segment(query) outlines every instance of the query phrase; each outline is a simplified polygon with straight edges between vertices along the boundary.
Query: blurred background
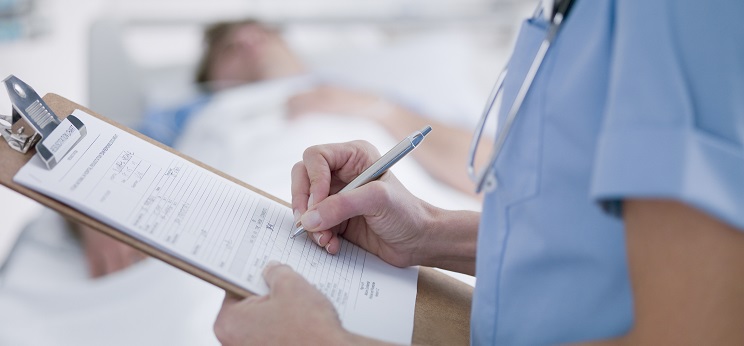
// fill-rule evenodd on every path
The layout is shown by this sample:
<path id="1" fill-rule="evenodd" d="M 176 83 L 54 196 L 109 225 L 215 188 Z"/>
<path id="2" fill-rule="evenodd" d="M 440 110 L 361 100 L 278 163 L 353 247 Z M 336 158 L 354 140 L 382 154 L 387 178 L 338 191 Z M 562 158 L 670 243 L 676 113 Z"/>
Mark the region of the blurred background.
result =
<path id="1" fill-rule="evenodd" d="M 345 58 L 352 69 L 380 58 L 400 60 L 396 66 L 415 66 L 417 61 L 426 64 L 427 55 L 407 54 L 418 49 L 426 53 L 450 55 L 444 58 L 428 55 L 432 61 L 422 73 L 430 76 L 417 81 L 400 82 L 410 88 L 424 89 L 436 87 L 430 80 L 444 86 L 455 68 L 458 83 L 467 77 L 472 82 L 473 116 L 477 113 L 504 61 L 518 23 L 532 9 L 533 1 L 517 0 L 301 0 L 171 0 L 0 0 L 0 76 L 16 75 L 36 89 L 39 94 L 56 93 L 130 126 L 135 124 L 146 107 L 174 105 L 193 92 L 193 71 L 202 48 L 202 28 L 213 21 L 251 17 L 282 27 L 285 38 L 307 63 L 322 68 Z M 3 206 L 3 222 L 0 233 L 0 259 L 5 256 L 19 230 L 39 209 L 33 202 L 0 186 L 0 200 Z M 10 114 L 10 103 L 5 95 L 0 98 L 0 114 Z M 450 47 L 439 45 L 455 41 L 457 45 Z M 421 37 L 429 37 L 428 46 L 425 40 L 414 41 Z M 457 56 L 450 64 L 445 59 Z M 442 72 L 441 78 L 431 75 Z"/>
<path id="2" fill-rule="evenodd" d="M 385 90 L 437 119 L 472 129 L 493 83 L 506 60 L 520 21 L 531 13 L 536 1 L 526 0 L 214 0 L 0 0 L 0 77 L 15 75 L 30 85 L 41 95 L 54 92 L 128 126 L 135 126 L 147 110 L 177 105 L 199 93 L 193 77 L 203 47 L 202 32 L 206 25 L 221 20 L 253 18 L 280 29 L 283 37 L 309 68 L 371 90 Z M 40 206 L 4 187 L 0 187 L 3 220 L 0 229 L 0 269 L 26 225 L 43 211 Z M 4 94 L 0 99 L 0 114 L 9 114 L 12 107 Z M 60 335 L 65 333 L 70 324 L 49 322 L 46 330 L 58 326 Z M 172 339 L 163 339 L 165 343 L 186 344 Z M 100 336 L 116 333 L 101 329 Z M 42 344 L 49 340 L 37 339 Z"/>

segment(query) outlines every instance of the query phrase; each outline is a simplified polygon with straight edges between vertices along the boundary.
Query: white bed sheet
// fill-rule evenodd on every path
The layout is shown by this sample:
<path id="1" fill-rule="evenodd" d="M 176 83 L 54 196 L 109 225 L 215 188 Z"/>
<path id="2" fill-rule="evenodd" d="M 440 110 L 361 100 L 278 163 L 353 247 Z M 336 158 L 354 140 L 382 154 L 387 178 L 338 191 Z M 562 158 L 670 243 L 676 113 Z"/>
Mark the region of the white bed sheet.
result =
<path id="1" fill-rule="evenodd" d="M 382 154 L 394 146 L 400 139 L 393 138 L 379 125 L 369 120 L 330 114 L 315 114 L 297 119 L 287 119 L 285 112 L 285 102 L 289 96 L 314 84 L 313 77 L 298 77 L 240 87 L 222 92 L 211 100 L 189 123 L 176 145 L 178 150 L 286 201 L 291 201 L 290 187 L 292 166 L 301 160 L 305 148 L 318 144 L 340 142 L 362 139 L 368 141 L 377 147 Z M 473 198 L 437 181 L 410 156 L 396 163 L 391 170 L 411 192 L 434 205 L 448 209 L 479 210 L 480 204 Z"/>
<path id="2" fill-rule="evenodd" d="M 65 223 L 58 214 L 45 210 L 37 219 L 26 227 L 0 275 L 0 345 L 200 345 L 219 345 L 211 330 L 224 294 L 221 289 L 154 259 L 147 259 L 125 270 L 94 280 L 88 278 L 87 268 L 80 244 L 65 227 Z"/>

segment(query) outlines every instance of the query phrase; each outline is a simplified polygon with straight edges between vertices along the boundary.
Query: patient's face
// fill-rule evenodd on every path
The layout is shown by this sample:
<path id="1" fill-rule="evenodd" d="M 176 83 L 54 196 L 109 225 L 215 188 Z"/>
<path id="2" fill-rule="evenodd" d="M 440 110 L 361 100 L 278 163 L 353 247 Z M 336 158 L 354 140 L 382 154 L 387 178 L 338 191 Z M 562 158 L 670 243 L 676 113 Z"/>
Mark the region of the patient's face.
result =
<path id="1" fill-rule="evenodd" d="M 233 29 L 221 40 L 214 45 L 215 52 L 209 75 L 217 88 L 222 88 L 255 81 L 263 79 L 265 69 L 273 50 L 272 46 L 280 43 L 281 38 L 275 33 L 254 24 L 246 24 Z"/>

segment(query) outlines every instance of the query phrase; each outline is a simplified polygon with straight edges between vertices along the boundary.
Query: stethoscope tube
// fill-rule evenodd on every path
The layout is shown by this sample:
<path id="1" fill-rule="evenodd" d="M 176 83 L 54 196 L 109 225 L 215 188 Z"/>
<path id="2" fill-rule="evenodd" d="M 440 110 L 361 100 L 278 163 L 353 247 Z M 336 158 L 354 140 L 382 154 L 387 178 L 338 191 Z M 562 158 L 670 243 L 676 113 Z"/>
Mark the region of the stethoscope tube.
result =
<path id="1" fill-rule="evenodd" d="M 508 66 L 502 70 L 487 101 L 473 137 L 470 148 L 470 156 L 467 167 L 469 176 L 476 184 L 476 192 L 480 193 L 483 189 L 489 191 L 498 187 L 498 180 L 493 171 L 493 167 L 501 152 L 525 98 L 543 62 L 548 50 L 573 3 L 573 0 L 564 0 L 555 4 L 556 11 L 551 14 L 550 26 L 547 33 L 540 46 L 509 110 L 503 128 L 498 130 L 492 153 L 487 164 L 480 174 L 476 174 L 475 162 L 478 146 L 488 117 L 498 97 L 502 92 L 504 81 L 508 72 Z M 532 16 L 536 17 L 541 15 L 543 10 L 541 2 Z"/>

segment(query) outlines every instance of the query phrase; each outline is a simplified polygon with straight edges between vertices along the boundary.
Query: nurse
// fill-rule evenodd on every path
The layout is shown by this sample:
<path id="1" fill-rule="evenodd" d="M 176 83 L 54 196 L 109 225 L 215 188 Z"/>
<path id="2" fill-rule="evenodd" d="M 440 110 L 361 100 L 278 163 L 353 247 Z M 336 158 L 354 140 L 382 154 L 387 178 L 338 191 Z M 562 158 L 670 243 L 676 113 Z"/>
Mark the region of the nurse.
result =
<path id="1" fill-rule="evenodd" d="M 377 151 L 365 142 L 310 147 L 293 170 L 292 203 L 306 229 L 329 253 L 336 253 L 342 236 L 398 266 L 425 265 L 477 275 L 471 322 L 472 344 L 550 344 L 603 340 L 608 343 L 685 344 L 744 344 L 744 35 L 744 2 L 732 0 L 581 0 L 544 3 L 533 17 L 523 24 L 497 98 L 501 99 L 494 159 L 477 179 L 485 194 L 482 214 L 438 209 L 410 194 L 389 172 L 379 180 L 343 194 L 333 194 L 380 156 Z M 348 333 L 341 328 L 329 301 L 287 266 L 271 265 L 264 273 L 272 294 L 243 300 L 227 296 L 214 328 L 219 339 L 228 344 L 247 342 L 297 344 L 311 340 L 327 344 L 375 342 Z"/>

